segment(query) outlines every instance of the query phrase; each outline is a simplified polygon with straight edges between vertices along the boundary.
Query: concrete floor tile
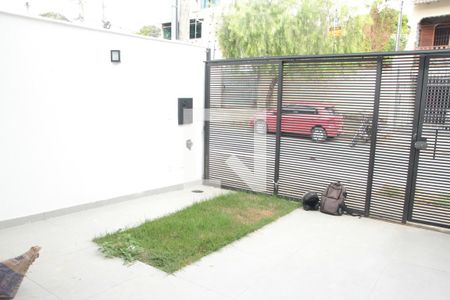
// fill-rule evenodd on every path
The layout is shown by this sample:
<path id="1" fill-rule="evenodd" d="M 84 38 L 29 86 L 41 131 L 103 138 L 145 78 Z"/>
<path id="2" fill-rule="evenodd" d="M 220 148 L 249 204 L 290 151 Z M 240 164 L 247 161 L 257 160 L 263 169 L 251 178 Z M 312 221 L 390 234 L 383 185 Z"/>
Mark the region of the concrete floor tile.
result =
<path id="1" fill-rule="evenodd" d="M 95 295 L 88 299 L 103 300 L 123 299 L 144 300 L 150 300 L 184 299 L 206 300 L 219 299 L 231 299 L 207 289 L 171 275 L 169 275 L 164 278 L 159 278 L 155 280 L 155 278 L 144 276 L 125 282 L 103 292 Z"/>
<path id="2" fill-rule="evenodd" d="M 238 250 L 232 246 L 223 248 L 219 251 L 205 257 L 198 262 L 186 267 L 175 273 L 175 276 L 206 287 L 219 293 L 231 297 L 241 293 L 259 278 L 267 273 L 274 264 L 274 260 L 269 259 L 252 255 Z"/>
<path id="3" fill-rule="evenodd" d="M 16 295 L 15 300 L 57 300 L 60 299 L 32 281 L 25 277 Z"/>
<path id="4" fill-rule="evenodd" d="M 0 251 L 1 255 L 0 259 L 14 257 L 27 251 L 31 246 L 38 245 L 42 247 L 54 255 L 57 255 L 81 249 L 87 246 L 84 244 L 75 244 L 69 245 L 66 243 L 60 243 L 67 236 L 63 229 L 53 225 L 47 221 L 41 221 L 32 223 L 0 230 Z M 70 237 L 67 241 L 71 241 Z"/>
<path id="5" fill-rule="evenodd" d="M 397 233 L 396 238 L 398 245 L 398 251 L 395 256 L 396 259 L 405 263 L 409 263 L 424 266 L 448 272 L 450 272 L 450 237 L 447 233 L 448 239 L 443 238 L 443 233 L 417 228 L 410 227 L 403 232 Z M 449 249 L 448 251 L 442 251 L 442 249 Z"/>
<path id="6" fill-rule="evenodd" d="M 370 294 L 369 299 L 403 299 L 408 300 L 421 299 L 446 300 L 450 298 L 450 273 L 445 271 L 438 270 L 417 265 L 400 262 L 392 262 L 385 270 L 380 277 Z"/>
<path id="7" fill-rule="evenodd" d="M 128 280 L 144 275 L 159 277 L 165 276 L 165 273 L 144 264 L 123 265 L 123 260 L 103 258 L 94 245 L 90 248 L 52 259 L 43 259 L 35 263 L 28 273 L 29 278 L 54 294 L 63 299 L 82 299 L 114 286 Z"/>
<path id="8" fill-rule="evenodd" d="M 263 277 L 238 296 L 237 299 L 363 299 L 374 283 L 379 276 L 387 262 L 380 261 L 380 257 L 354 257 L 350 252 L 345 255 L 338 251 L 328 251 L 323 248 L 318 250 L 316 245 L 308 249 L 303 249 L 291 256 L 274 268 Z"/>

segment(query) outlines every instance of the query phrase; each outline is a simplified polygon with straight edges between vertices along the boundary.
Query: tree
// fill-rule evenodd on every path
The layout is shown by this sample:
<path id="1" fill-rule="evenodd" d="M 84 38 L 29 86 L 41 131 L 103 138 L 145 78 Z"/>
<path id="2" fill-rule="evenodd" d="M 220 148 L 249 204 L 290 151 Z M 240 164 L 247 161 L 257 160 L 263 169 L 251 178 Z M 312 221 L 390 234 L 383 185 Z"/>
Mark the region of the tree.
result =
<path id="1" fill-rule="evenodd" d="M 57 20 L 61 21 L 70 22 L 65 16 L 59 13 L 55 12 L 46 12 L 48 13 L 44 13 L 40 14 L 40 16 Z"/>
<path id="2" fill-rule="evenodd" d="M 332 0 L 242 0 L 234 2 L 222 16 L 221 23 L 218 32 L 218 39 L 222 53 L 227 58 L 266 56 L 332 53 L 342 53 L 395 50 L 395 36 L 399 11 L 386 5 L 387 0 L 376 0 L 372 2 L 370 12 L 363 15 L 353 15 L 347 6 L 335 7 Z M 407 23 L 407 17 L 403 15 L 401 48 L 404 48 L 409 30 Z"/>
<path id="3" fill-rule="evenodd" d="M 332 0 L 261 0 L 257 1 L 251 0 L 237 1 L 224 13 L 218 35 L 219 43 L 224 56 L 230 58 L 300 54 L 339 53 L 362 51 L 367 49 L 367 44 L 361 29 L 364 22 L 363 18 L 351 16 L 346 8 L 333 8 Z"/>
<path id="4" fill-rule="evenodd" d="M 349 53 L 387 50 L 392 40 L 392 28 L 396 28 L 398 12 L 391 8 L 380 8 L 381 0 L 377 0 L 372 6 L 369 14 L 359 15 L 353 15 L 347 6 L 335 7 L 332 0 L 241 0 L 234 2 L 222 16 L 221 24 L 218 31 L 218 39 L 222 53 L 227 58 L 233 58 L 290 55 L 312 55 L 326 53 Z M 264 73 L 273 77 L 267 91 L 266 101 L 268 107 L 274 99 L 274 89 L 277 82 L 277 72 L 275 67 L 270 68 L 254 66 L 258 78 Z M 320 76 L 320 69 L 315 76 Z M 286 71 L 284 76 L 289 76 Z"/>
<path id="5" fill-rule="evenodd" d="M 364 32 L 369 43 L 371 51 L 391 51 L 395 50 L 395 45 L 398 19 L 399 15 L 399 11 L 390 7 L 383 5 L 388 1 L 375 0 L 372 5 L 369 13 L 370 21 L 364 26 Z M 408 25 L 408 20 L 406 16 L 403 16 L 401 25 L 402 33 L 400 41 L 400 48 L 401 50 L 405 48 L 406 42 L 410 29 Z"/>
<path id="6" fill-rule="evenodd" d="M 161 30 L 159 27 L 152 25 L 145 25 L 147 26 L 143 26 L 137 34 L 145 36 L 156 37 L 160 37 L 161 35 Z"/>

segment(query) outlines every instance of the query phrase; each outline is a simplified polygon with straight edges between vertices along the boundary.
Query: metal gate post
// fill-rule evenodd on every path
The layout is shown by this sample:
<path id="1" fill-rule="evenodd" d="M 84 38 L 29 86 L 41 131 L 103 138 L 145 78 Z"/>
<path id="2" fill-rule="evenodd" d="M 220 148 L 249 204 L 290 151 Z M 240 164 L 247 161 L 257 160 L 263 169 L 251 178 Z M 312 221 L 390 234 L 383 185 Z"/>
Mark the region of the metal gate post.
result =
<path id="1" fill-rule="evenodd" d="M 410 152 L 408 173 L 405 196 L 403 214 L 402 219 L 402 223 L 406 223 L 411 218 L 412 214 L 415 189 L 415 185 L 418 168 L 418 150 L 413 146 L 421 134 L 421 117 L 423 117 L 423 113 L 425 106 L 426 88 L 424 88 L 428 80 L 428 74 L 429 56 L 420 56 L 416 93 L 415 104 L 415 108 L 412 131 Z"/>
<path id="2" fill-rule="evenodd" d="M 203 179 L 208 181 L 209 177 L 209 151 L 210 129 L 210 70 L 211 50 L 208 48 L 206 51 L 205 74 L 204 101 L 204 166 Z"/>
<path id="3" fill-rule="evenodd" d="M 367 218 L 369 216 L 370 208 L 370 204 L 372 193 L 373 178 L 376 147 L 378 127 L 381 86 L 382 75 L 383 67 L 383 56 L 377 56 L 377 66 L 375 87 L 374 104 L 372 122 L 371 146 L 370 151 L 367 182 L 366 197 L 365 205 L 364 214 Z"/>
<path id="4" fill-rule="evenodd" d="M 274 187 L 273 192 L 276 196 L 278 194 L 279 180 L 280 158 L 281 134 L 282 107 L 283 81 L 283 76 L 284 62 L 280 61 L 278 64 L 278 79 L 277 102 L 277 108 L 276 131 L 275 155 L 274 174 Z"/>

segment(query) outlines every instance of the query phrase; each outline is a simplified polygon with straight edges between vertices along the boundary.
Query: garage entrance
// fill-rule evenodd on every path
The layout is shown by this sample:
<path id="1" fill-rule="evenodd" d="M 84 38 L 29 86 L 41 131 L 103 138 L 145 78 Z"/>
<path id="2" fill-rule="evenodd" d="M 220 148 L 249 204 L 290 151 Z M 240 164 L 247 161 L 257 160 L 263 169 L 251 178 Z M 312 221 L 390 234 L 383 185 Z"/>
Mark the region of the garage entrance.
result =
<path id="1" fill-rule="evenodd" d="M 205 179 L 219 181 L 223 187 L 261 192 L 299 199 L 308 191 L 322 192 L 329 182 L 339 180 L 348 187 L 348 206 L 366 215 L 401 222 L 413 221 L 450 228 L 450 101 L 449 97 L 450 51 L 434 52 L 415 52 L 360 54 L 325 56 L 259 58 L 255 59 L 208 61 L 206 67 L 206 99 L 210 119 L 206 122 Z"/>

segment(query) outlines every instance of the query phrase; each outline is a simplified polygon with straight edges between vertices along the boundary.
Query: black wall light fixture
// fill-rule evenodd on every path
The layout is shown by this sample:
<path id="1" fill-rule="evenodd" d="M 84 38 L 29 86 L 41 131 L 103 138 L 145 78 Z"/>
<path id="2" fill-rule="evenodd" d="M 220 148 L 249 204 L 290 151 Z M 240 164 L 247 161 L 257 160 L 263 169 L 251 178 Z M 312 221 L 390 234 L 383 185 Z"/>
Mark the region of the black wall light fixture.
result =
<path id="1" fill-rule="evenodd" d="M 119 62 L 121 61 L 120 54 L 120 50 L 111 50 L 111 62 Z"/>

